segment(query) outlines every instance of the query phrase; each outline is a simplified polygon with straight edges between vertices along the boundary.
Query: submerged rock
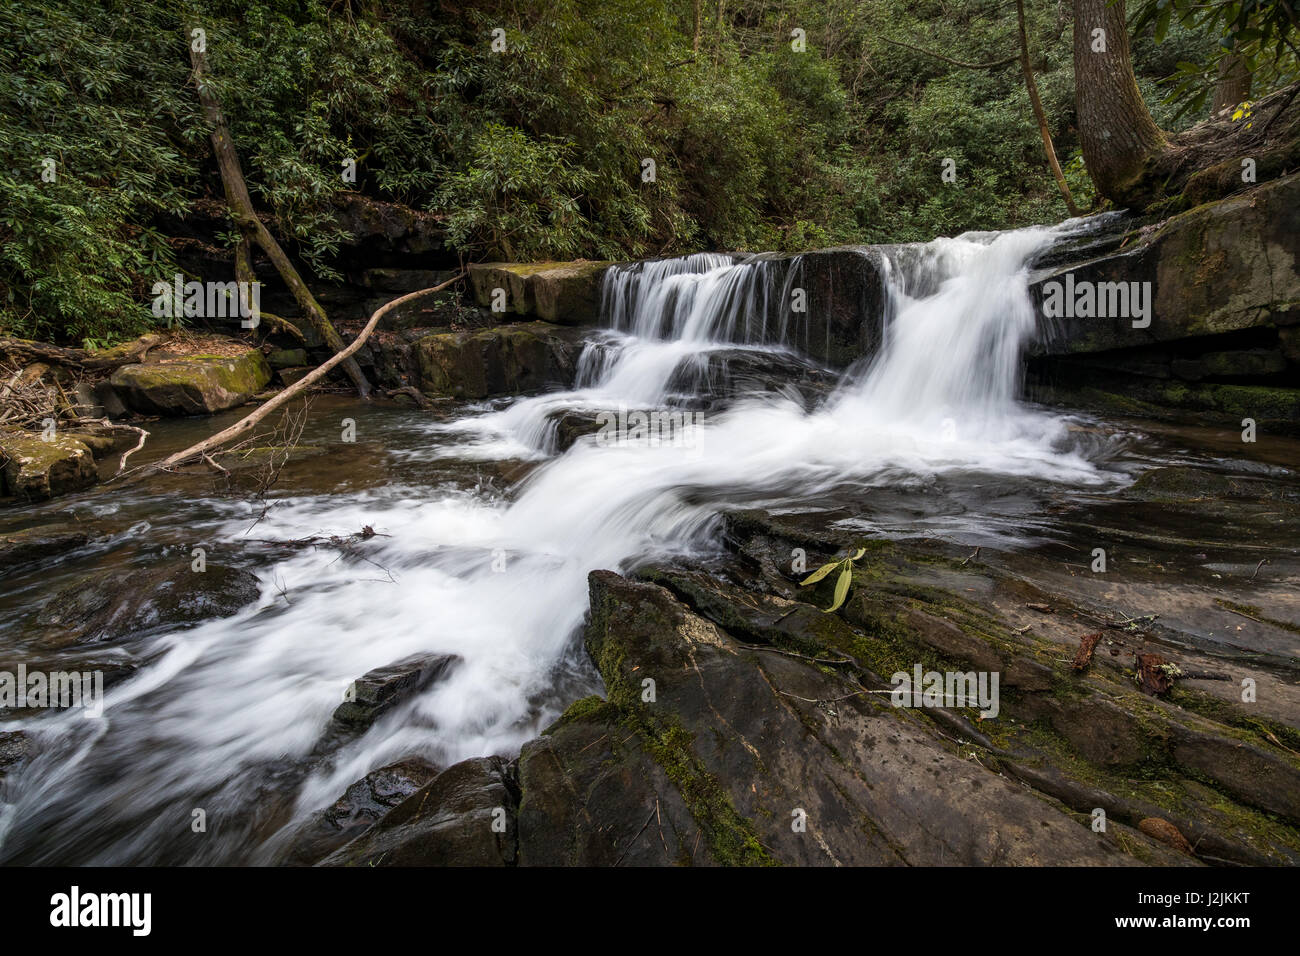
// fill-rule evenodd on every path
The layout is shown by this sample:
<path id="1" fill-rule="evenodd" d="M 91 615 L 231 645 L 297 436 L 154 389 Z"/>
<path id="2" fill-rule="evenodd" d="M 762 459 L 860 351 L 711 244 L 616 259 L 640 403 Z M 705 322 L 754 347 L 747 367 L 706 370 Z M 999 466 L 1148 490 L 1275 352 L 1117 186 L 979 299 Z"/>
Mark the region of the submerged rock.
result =
<path id="1" fill-rule="evenodd" d="M 109 380 L 128 406 L 139 412 L 168 415 L 210 414 L 243 404 L 267 386 L 271 378 L 271 371 L 260 350 L 250 348 L 237 355 L 198 355 L 164 358 L 156 362 L 124 366 L 114 372 Z"/>
<path id="2" fill-rule="evenodd" d="M 89 531 L 71 524 L 49 524 L 0 535 L 0 573 L 13 573 L 35 566 L 85 545 L 91 538 Z"/>
<path id="3" fill-rule="evenodd" d="M 209 619 L 233 615 L 260 596 L 260 583 L 255 575 L 244 569 L 209 564 L 204 572 L 193 571 L 187 558 L 172 565 L 126 571 L 103 571 L 90 576 L 56 593 L 38 613 L 29 629 L 39 647 L 58 648 L 95 642 L 128 640 L 148 631 L 189 626 Z"/>
<path id="4" fill-rule="evenodd" d="M 85 444 L 68 435 L 57 432 L 47 440 L 39 433 L 13 429 L 0 433 L 0 490 L 9 495 L 30 500 L 41 500 L 85 488 L 95 483 L 98 479 L 94 456 Z"/>

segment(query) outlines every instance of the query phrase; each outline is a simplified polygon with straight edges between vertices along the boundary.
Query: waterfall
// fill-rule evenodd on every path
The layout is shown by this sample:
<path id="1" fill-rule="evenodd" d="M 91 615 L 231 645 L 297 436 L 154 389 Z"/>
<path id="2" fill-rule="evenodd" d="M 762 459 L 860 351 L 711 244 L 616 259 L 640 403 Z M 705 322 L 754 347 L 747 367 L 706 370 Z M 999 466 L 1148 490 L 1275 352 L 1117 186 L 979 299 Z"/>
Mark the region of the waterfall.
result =
<path id="1" fill-rule="evenodd" d="M 607 327 L 588 343 L 574 390 L 515 400 L 506 409 L 472 409 L 451 425 L 428 425 L 429 455 L 462 459 L 529 458 L 542 462 L 510 495 L 404 486 L 284 500 L 265 517 L 259 536 L 285 539 L 367 524 L 386 534 L 366 556 L 393 578 L 332 553 L 302 550 L 264 570 L 262 599 L 234 617 L 151 639 L 140 674 L 109 691 L 103 720 L 53 714 L 26 722 L 41 755 L 9 784 L 0 822 L 0 859 L 28 862 L 244 862 L 256 859 L 268 836 L 264 822 L 212 827 L 204 839 L 188 839 L 192 809 L 237 819 L 277 786 L 293 795 L 281 832 L 334 799 L 365 772 L 413 754 L 445 766 L 470 756 L 514 752 L 578 697 L 601 689 L 580 642 L 590 571 L 713 550 L 718 512 L 760 503 L 792 505 L 843 486 L 889 488 L 901 481 L 972 472 L 1092 487 L 1108 479 L 1070 443 L 1065 422 L 1017 402 L 1020 353 L 1035 326 L 1027 290 L 1027 263 L 1054 240 L 1051 228 L 1006 233 L 971 235 L 890 251 L 884 270 L 890 299 L 883 347 L 871 362 L 847 372 L 831 395 L 811 408 L 779 388 L 709 408 L 685 444 L 609 440 L 591 433 L 557 454 L 548 428 L 556 413 L 668 407 L 683 402 L 681 368 L 696 368 L 713 353 L 742 351 L 764 363 L 791 359 L 820 317 L 782 318 L 794 270 L 773 260 L 702 254 L 608 271 L 601 299 Z M 317 762 L 312 757 L 344 688 L 363 672 L 417 652 L 458 654 L 464 662 L 421 696 L 383 716 L 365 735 Z M 232 540 L 245 531 L 248 516 L 230 515 L 220 530 Z"/>

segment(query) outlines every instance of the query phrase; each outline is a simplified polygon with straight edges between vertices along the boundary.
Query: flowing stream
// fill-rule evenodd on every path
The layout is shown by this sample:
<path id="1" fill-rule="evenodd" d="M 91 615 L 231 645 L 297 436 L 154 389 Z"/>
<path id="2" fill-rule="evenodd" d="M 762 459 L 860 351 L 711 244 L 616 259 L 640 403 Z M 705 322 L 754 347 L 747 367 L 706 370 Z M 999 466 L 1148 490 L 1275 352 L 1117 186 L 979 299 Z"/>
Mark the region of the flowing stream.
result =
<path id="1" fill-rule="evenodd" d="M 896 250 L 888 261 L 889 303 L 884 346 L 869 364 L 848 371 L 821 400 L 782 387 L 703 405 L 692 397 L 715 371 L 714 353 L 778 367 L 798 358 L 800 339 L 817 332 L 817 315 L 797 324 L 766 320 L 790 294 L 764 261 L 705 254 L 610 270 L 602 295 L 607 328 L 589 337 L 574 390 L 466 408 L 450 422 L 422 419 L 405 433 L 411 446 L 393 452 L 426 460 L 541 462 L 509 492 L 451 484 L 424 487 L 396 478 L 328 493 L 283 496 L 257 527 L 258 538 L 292 538 L 371 526 L 382 533 L 359 558 L 306 548 L 258 568 L 261 598 L 235 616 L 147 639 L 143 669 L 109 691 L 102 719 L 54 712 L 18 723 L 36 740 L 37 758 L 6 781 L 0 813 L 0 861 L 94 863 L 257 862 L 294 826 L 370 770 L 415 754 L 442 766 L 472 756 L 514 752 L 578 697 L 601 689 L 580 642 L 589 571 L 715 550 L 718 515 L 730 507 L 789 507 L 848 487 L 897 492 L 938 480 L 1023 481 L 1086 489 L 1113 485 L 1124 477 L 1062 417 L 1017 402 L 1022 350 L 1036 329 L 1027 289 L 1028 264 L 1068 226 L 971 235 Z M 345 688 L 362 673 L 418 652 L 457 653 L 464 662 L 423 694 L 383 716 L 364 736 L 322 753 L 321 739 Z M 587 434 L 557 453 L 558 415 L 689 409 L 691 428 L 658 442 L 607 431 Z M 193 502 L 192 514 L 155 518 L 132 529 L 137 539 L 173 527 L 177 560 L 188 560 L 179 527 L 208 541 L 235 541 L 249 533 L 248 507 L 232 502 Z M 207 833 L 191 833 L 194 809 L 207 814 Z"/>

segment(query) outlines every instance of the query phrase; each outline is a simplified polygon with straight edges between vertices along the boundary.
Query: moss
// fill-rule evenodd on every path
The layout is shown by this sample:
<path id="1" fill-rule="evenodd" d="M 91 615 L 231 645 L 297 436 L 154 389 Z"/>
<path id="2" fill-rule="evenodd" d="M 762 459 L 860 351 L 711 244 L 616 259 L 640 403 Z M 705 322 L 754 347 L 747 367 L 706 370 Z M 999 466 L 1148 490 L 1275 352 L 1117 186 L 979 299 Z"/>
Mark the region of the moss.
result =
<path id="1" fill-rule="evenodd" d="M 1215 598 L 1215 604 L 1227 610 L 1236 612 L 1259 622 L 1298 634 L 1300 634 L 1300 625 L 1291 622 L 1270 617 L 1264 614 L 1261 609 L 1255 606 L 1241 604 L 1220 598 Z"/>
<path id="2" fill-rule="evenodd" d="M 693 752 L 693 736 L 675 721 L 659 719 L 656 727 L 642 726 L 641 735 L 646 749 L 677 787 L 694 819 L 700 827 L 717 861 L 724 865 L 763 866 L 778 865 L 776 861 L 760 843 L 752 822 L 737 812 L 725 790 L 713 775 L 705 769 Z"/>

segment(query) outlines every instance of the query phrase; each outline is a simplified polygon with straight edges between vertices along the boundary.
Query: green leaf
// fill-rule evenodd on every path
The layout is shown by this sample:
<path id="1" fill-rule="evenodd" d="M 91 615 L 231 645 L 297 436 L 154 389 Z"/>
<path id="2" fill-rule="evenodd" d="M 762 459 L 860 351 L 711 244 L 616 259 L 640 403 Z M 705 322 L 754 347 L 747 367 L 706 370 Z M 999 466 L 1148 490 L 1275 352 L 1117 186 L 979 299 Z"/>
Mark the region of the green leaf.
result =
<path id="1" fill-rule="evenodd" d="M 851 585 L 852 577 L 852 569 L 846 566 L 842 571 L 836 583 L 833 602 L 831 606 L 826 609 L 824 613 L 832 613 L 840 608 L 846 599 Z"/>
<path id="2" fill-rule="evenodd" d="M 834 568 L 838 567 L 841 562 L 830 562 L 822 566 L 800 582 L 801 586 L 813 584 L 825 578 Z"/>

